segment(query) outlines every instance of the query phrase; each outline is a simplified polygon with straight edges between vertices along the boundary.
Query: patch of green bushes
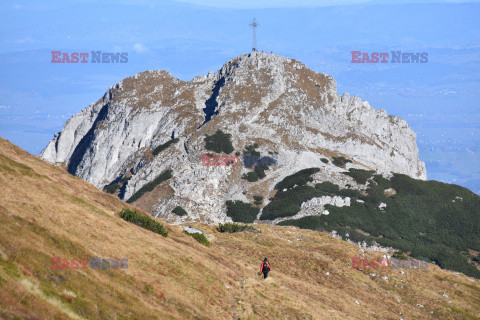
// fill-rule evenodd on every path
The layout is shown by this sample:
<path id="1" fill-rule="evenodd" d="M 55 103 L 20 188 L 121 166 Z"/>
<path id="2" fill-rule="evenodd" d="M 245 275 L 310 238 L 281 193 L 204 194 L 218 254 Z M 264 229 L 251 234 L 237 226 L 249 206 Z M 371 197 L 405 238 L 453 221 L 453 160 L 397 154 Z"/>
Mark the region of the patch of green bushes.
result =
<path id="1" fill-rule="evenodd" d="M 313 174 L 320 171 L 320 168 L 307 168 L 309 169 L 304 169 L 297 172 L 284 178 L 283 180 L 276 184 L 274 188 L 277 190 L 280 190 L 292 188 L 296 185 L 299 186 L 305 185 L 308 181 L 309 182 L 313 181 L 313 178 L 310 176 Z"/>
<path id="2" fill-rule="evenodd" d="M 106 186 L 104 189 L 107 193 L 114 194 L 119 190 L 118 197 L 122 199 L 125 191 L 126 185 L 131 178 L 133 176 L 128 174 L 130 173 L 125 173 L 122 178 L 119 177 Z"/>
<path id="3" fill-rule="evenodd" d="M 203 233 L 190 233 L 185 230 L 184 229 L 184 233 L 192 237 L 198 242 L 208 247 L 210 247 L 210 243 L 206 237 Z"/>
<path id="4" fill-rule="evenodd" d="M 226 201 L 227 212 L 226 214 L 235 222 L 251 223 L 254 222 L 259 212 L 259 208 L 254 206 L 249 203 L 245 203 L 239 200 L 231 201 L 231 200 Z"/>
<path id="5" fill-rule="evenodd" d="M 244 179 L 250 182 L 254 182 L 259 180 L 259 178 L 255 172 L 249 172 L 245 174 L 242 177 L 242 179 Z"/>
<path id="6" fill-rule="evenodd" d="M 294 226 L 305 229 L 317 230 L 320 231 L 325 230 L 323 227 L 327 225 L 322 221 L 321 216 L 307 216 L 299 219 L 285 220 L 279 223 L 278 224 L 278 225 L 287 226 Z"/>
<path id="7" fill-rule="evenodd" d="M 164 228 L 163 224 L 160 223 L 152 218 L 142 215 L 136 212 L 129 209 L 125 209 L 118 214 L 122 219 L 143 228 L 159 234 L 165 237 L 168 235 L 168 231 Z"/>
<path id="8" fill-rule="evenodd" d="M 380 174 L 375 174 L 373 177 L 373 181 L 378 185 L 384 190 L 389 188 L 391 185 L 391 181 L 385 178 Z"/>
<path id="9" fill-rule="evenodd" d="M 332 157 L 333 161 L 331 162 L 336 166 L 344 168 L 347 163 L 352 163 L 352 160 L 346 158 L 342 156 L 338 156 L 340 157 Z"/>
<path id="10" fill-rule="evenodd" d="M 256 195 L 252 197 L 255 199 L 253 200 L 258 201 L 263 201 L 263 196 L 259 195 L 261 196 L 257 195 Z"/>
<path id="11" fill-rule="evenodd" d="M 172 211 L 172 213 L 174 213 L 178 216 L 183 216 L 188 215 L 187 211 L 180 206 L 176 206 Z"/>
<path id="12" fill-rule="evenodd" d="M 369 246 L 373 244 L 373 238 L 356 231 L 357 230 L 349 229 L 348 227 L 342 235 L 343 240 L 349 239 L 349 240 L 354 242 L 355 243 L 360 243 L 364 242 Z"/>
<path id="13" fill-rule="evenodd" d="M 327 158 L 321 158 L 320 160 L 324 163 L 326 164 L 330 162 L 329 161 Z"/>
<path id="14" fill-rule="evenodd" d="M 252 231 L 256 229 L 246 225 L 242 225 L 237 223 L 226 223 L 224 224 L 219 224 L 217 228 L 218 231 L 224 233 L 222 232 L 232 233 L 246 231 Z"/>
<path id="15" fill-rule="evenodd" d="M 254 172 L 249 172 L 243 175 L 241 179 L 245 179 L 250 182 L 254 182 L 262 179 L 266 177 L 265 170 L 269 170 L 269 165 L 276 164 L 276 160 L 270 157 L 261 157 L 259 152 L 255 149 L 258 148 L 258 144 L 254 143 L 254 144 L 247 146 L 243 152 L 243 160 L 244 166 L 249 168 L 254 166 Z"/>
<path id="16" fill-rule="evenodd" d="M 324 181 L 326 182 L 318 183 L 315 186 L 316 189 L 326 192 L 331 193 L 337 193 L 339 190 L 339 186 L 329 181 Z"/>
<path id="17" fill-rule="evenodd" d="M 340 189 L 339 191 L 335 193 L 335 194 L 339 196 L 346 197 L 355 198 L 364 200 L 365 198 L 365 196 L 361 194 L 358 190 L 354 189 Z"/>
<path id="18" fill-rule="evenodd" d="M 168 169 L 163 172 L 156 178 L 152 181 L 148 183 L 141 188 L 129 198 L 129 199 L 125 202 L 130 203 L 134 202 L 140 198 L 144 193 L 152 191 L 156 186 L 172 177 L 172 170 Z"/>
<path id="19" fill-rule="evenodd" d="M 254 149 L 258 148 L 258 144 L 256 143 L 254 143 L 253 145 L 247 146 L 243 152 L 244 155 L 260 156 L 260 152 Z"/>
<path id="20" fill-rule="evenodd" d="M 319 168 L 309 168 L 296 172 L 296 173 L 286 177 L 274 186 L 278 190 L 274 197 L 272 198 L 270 203 L 264 207 L 260 219 L 263 220 L 272 220 L 277 218 L 293 216 L 301 210 L 301 205 L 302 203 L 315 197 L 320 197 L 324 195 L 328 195 L 328 193 L 310 186 L 304 185 L 308 182 L 314 181 L 311 175 L 319 171 Z"/>
<path id="21" fill-rule="evenodd" d="M 302 203 L 315 197 L 320 197 L 328 194 L 322 191 L 315 189 L 314 187 L 302 185 L 284 191 L 278 190 L 271 202 L 263 208 L 262 214 L 260 218 L 262 220 L 272 220 L 279 218 L 293 216 L 301 210 L 301 205 Z"/>
<path id="22" fill-rule="evenodd" d="M 205 149 L 219 153 L 224 152 L 225 154 L 229 154 L 234 151 L 234 149 L 231 140 L 231 134 L 225 133 L 221 130 L 217 130 L 213 135 L 206 135 L 204 139 L 205 143 Z"/>
<path id="23" fill-rule="evenodd" d="M 315 188 L 319 190 L 329 194 L 330 195 L 335 195 L 343 197 L 348 197 L 356 199 L 360 199 L 364 200 L 367 197 L 355 189 L 340 189 L 339 186 L 329 181 L 327 181 L 320 183 L 316 183 Z M 348 184 L 347 187 L 349 186 Z"/>
<path id="24" fill-rule="evenodd" d="M 178 138 L 174 138 L 169 140 L 163 144 L 156 147 L 152 152 L 154 156 L 156 156 L 164 150 L 168 148 L 169 146 L 178 142 L 179 140 Z"/>
<path id="25" fill-rule="evenodd" d="M 480 197 L 467 189 L 456 185 L 432 181 L 417 180 L 403 174 L 394 174 L 390 180 L 386 179 L 379 175 L 375 174 L 366 191 L 367 196 L 360 194 L 358 190 L 346 189 L 340 190 L 334 194 L 345 196 L 356 197 L 365 201 L 364 203 L 352 202 L 351 206 L 337 207 L 328 205 L 324 206 L 331 214 L 285 221 L 280 224 L 285 225 L 295 225 L 302 228 L 317 230 L 348 232 L 351 237 L 362 238 L 350 231 L 360 229 L 371 235 L 371 239 L 383 246 L 389 246 L 401 250 L 414 258 L 427 259 L 434 262 L 443 268 L 461 272 L 469 276 L 480 278 L 480 272 L 469 259 L 476 257 L 461 254 L 470 250 L 480 251 L 480 238 L 477 233 L 480 228 L 480 221 L 477 216 L 480 211 Z M 383 191 L 388 188 L 396 189 L 397 194 L 389 197 L 385 196 Z M 381 201 L 387 204 L 383 212 L 377 207 Z M 324 185 L 318 189 L 330 192 L 335 191 Z"/>
<path id="26" fill-rule="evenodd" d="M 107 185 L 104 190 L 108 193 L 111 194 L 115 194 L 116 192 L 120 187 L 121 186 L 117 183 L 112 183 L 108 185 Z"/>
<path id="27" fill-rule="evenodd" d="M 342 172 L 342 173 L 351 177 L 359 184 L 366 184 L 367 180 L 372 177 L 372 176 L 375 171 L 371 170 L 367 170 L 350 168 L 348 172 Z"/>
<path id="28" fill-rule="evenodd" d="M 258 165 L 254 167 L 254 171 L 252 172 L 248 172 L 242 176 L 242 179 L 245 179 L 250 182 L 254 182 L 264 178 L 266 177 L 265 170 L 267 170 L 270 168 L 266 165 Z"/>
<path id="29" fill-rule="evenodd" d="M 254 204 L 257 205 L 261 205 L 263 202 L 263 196 L 259 196 L 256 195 L 252 198 L 254 198 Z"/>
<path id="30" fill-rule="evenodd" d="M 367 195 L 364 199 L 366 201 L 373 203 L 377 203 L 384 202 L 386 201 L 386 197 L 384 193 L 385 188 L 381 185 L 374 181 L 370 183 L 366 191 Z"/>
<path id="31" fill-rule="evenodd" d="M 269 169 L 268 166 L 256 166 L 254 169 L 254 173 L 257 175 L 258 179 L 262 179 L 266 176 L 265 171 Z"/>

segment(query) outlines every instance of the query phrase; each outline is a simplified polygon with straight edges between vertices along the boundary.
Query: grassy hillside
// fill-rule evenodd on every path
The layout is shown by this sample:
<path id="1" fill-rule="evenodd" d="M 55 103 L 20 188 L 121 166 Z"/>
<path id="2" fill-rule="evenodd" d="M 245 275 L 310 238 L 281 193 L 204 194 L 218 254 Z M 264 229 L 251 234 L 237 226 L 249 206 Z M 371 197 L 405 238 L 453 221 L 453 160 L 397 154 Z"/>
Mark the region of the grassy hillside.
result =
<path id="1" fill-rule="evenodd" d="M 179 227 L 164 224 L 168 232 L 168 237 L 140 228 L 115 214 L 125 209 L 139 210 L 69 174 L 32 156 L 0 138 L 0 280 L 0 319 L 304 319 L 356 319 L 367 318 L 390 319 L 455 319 L 478 318 L 480 307 L 480 282 L 460 274 L 454 274 L 431 265 L 425 270 L 357 270 L 351 268 L 351 258 L 362 254 L 367 259 L 382 256 L 379 252 L 359 252 L 357 247 L 322 233 L 290 227 L 276 227 L 255 224 L 256 232 L 219 233 L 215 227 L 199 224 L 192 225 L 209 236 L 210 247 L 200 244 Z M 52 270 L 51 257 L 87 259 L 94 257 L 128 259 L 128 268 L 111 270 L 84 269 Z M 271 278 L 263 280 L 257 274 L 260 263 L 267 256 L 272 266 Z"/>

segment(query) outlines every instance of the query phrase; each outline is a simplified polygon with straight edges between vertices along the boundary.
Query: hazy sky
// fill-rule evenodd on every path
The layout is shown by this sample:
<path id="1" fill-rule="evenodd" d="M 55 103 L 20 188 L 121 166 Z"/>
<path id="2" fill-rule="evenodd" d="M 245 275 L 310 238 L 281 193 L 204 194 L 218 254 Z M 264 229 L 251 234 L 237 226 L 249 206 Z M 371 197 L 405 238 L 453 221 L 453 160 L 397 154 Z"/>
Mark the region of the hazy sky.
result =
<path id="1" fill-rule="evenodd" d="M 205 5 L 213 7 L 226 8 L 248 9 L 259 8 L 269 8 L 292 7 L 312 7 L 335 6 L 365 5 L 376 4 L 380 4 L 384 5 L 393 4 L 420 3 L 471 3 L 480 2 L 480 1 L 467 1 L 445 0 L 441 1 L 427 0 L 422 1 L 414 0 L 379 0 L 377 1 L 363 0 L 297 0 L 293 1 L 289 0 L 249 0 L 239 1 L 217 0 L 204 1 L 200 0 L 178 0 L 178 2 L 182 2 L 200 5 Z M 143 3 L 150 3 L 150 1 L 146 1 Z"/>
<path id="2" fill-rule="evenodd" d="M 421 160 L 426 161 L 428 178 L 460 184 L 480 193 L 480 18 L 480 1 L 315 1 L 311 0 L 289 1 L 201 1 L 193 0 L 171 1 L 137 1 L 131 0 L 75 1 L 13 1 L 0 6 L 0 135 L 34 154 L 38 154 L 69 117 L 99 99 L 110 86 L 124 78 L 145 70 L 164 69 L 183 80 L 191 80 L 194 76 L 218 70 L 226 62 L 236 56 L 250 51 L 252 45 L 250 21 L 255 16 L 260 24 L 257 31 L 258 48 L 297 59 L 314 70 L 331 75 L 336 79 L 339 93 L 347 92 L 368 101 L 375 108 L 383 108 L 389 113 L 405 118 L 417 134 Z M 428 64 L 351 64 L 351 51 L 374 52 L 398 51 L 414 53 L 428 52 Z M 65 52 L 128 52 L 128 64 L 51 64 L 51 50 Z"/>

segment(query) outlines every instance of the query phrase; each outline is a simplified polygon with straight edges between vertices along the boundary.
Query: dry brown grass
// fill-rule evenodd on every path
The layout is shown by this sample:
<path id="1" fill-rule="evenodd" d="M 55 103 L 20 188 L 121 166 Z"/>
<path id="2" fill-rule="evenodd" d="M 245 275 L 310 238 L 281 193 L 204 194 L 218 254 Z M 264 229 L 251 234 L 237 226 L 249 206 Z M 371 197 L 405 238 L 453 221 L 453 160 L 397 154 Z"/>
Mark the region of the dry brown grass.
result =
<path id="1" fill-rule="evenodd" d="M 154 212 L 154 206 L 158 201 L 158 199 L 169 198 L 173 197 L 174 193 L 175 193 L 171 186 L 165 181 L 157 186 L 151 191 L 146 193 L 136 201 L 135 200 L 134 205 L 138 208 L 140 208 L 146 212 Z"/>
<path id="2" fill-rule="evenodd" d="M 429 265 L 428 270 L 405 270 L 404 276 L 397 270 L 360 271 L 351 268 L 351 257 L 360 254 L 355 246 L 321 233 L 289 227 L 255 226 L 261 233 L 244 232 L 232 234 L 218 233 L 212 225 L 192 224 L 211 237 L 211 247 L 207 248 L 183 233 L 181 227 L 166 225 L 171 234 L 166 238 L 125 222 L 113 213 L 131 207 L 113 196 L 100 191 L 82 180 L 71 176 L 62 169 L 45 163 L 0 138 L 0 287 L 0 319 L 314 319 L 475 319 L 480 309 L 480 286 L 478 281 Z M 51 259 L 54 255 L 66 258 L 86 258 L 98 256 L 106 258 L 128 258 L 128 270 L 51 270 Z M 267 256 L 273 268 L 269 280 L 262 280 L 257 274 L 260 261 Z M 366 258 L 380 257 L 380 253 L 367 252 Z M 386 275 L 389 281 L 380 279 L 379 275 Z M 369 272 L 377 273 L 371 278 Z"/>

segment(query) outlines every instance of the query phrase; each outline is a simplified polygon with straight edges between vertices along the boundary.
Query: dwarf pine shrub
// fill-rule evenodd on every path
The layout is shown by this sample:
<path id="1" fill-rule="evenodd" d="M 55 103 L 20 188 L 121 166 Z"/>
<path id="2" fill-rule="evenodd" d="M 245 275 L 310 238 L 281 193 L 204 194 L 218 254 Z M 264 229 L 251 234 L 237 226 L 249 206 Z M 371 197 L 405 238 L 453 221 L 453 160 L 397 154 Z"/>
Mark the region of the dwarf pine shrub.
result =
<path id="1" fill-rule="evenodd" d="M 221 130 L 217 130 L 213 135 L 206 135 L 204 139 L 205 143 L 206 143 L 205 148 L 208 150 L 218 153 L 225 152 L 223 153 L 229 154 L 234 151 L 234 149 L 231 140 L 231 134 L 227 133 L 225 133 Z"/>
<path id="2" fill-rule="evenodd" d="M 144 193 L 152 191 L 155 187 L 164 181 L 170 179 L 172 176 L 172 170 L 168 169 L 170 170 L 166 170 L 163 172 L 156 178 L 152 181 L 143 186 L 143 187 L 131 196 L 131 197 L 125 202 L 130 203 L 134 202 L 140 198 Z"/>
<path id="3" fill-rule="evenodd" d="M 210 243 L 206 237 L 203 233 L 190 233 L 185 230 L 184 229 L 184 233 L 192 237 L 198 242 L 208 247 L 210 247 Z"/>
<path id="4" fill-rule="evenodd" d="M 223 233 L 224 232 L 232 233 L 239 232 L 251 229 L 254 229 L 246 225 L 242 225 L 237 223 L 227 223 L 223 224 L 219 224 L 216 230 Z"/>
<path id="5" fill-rule="evenodd" d="M 180 206 L 175 207 L 172 211 L 174 213 L 179 216 L 183 216 L 187 215 L 187 211 Z"/>
<path id="6" fill-rule="evenodd" d="M 138 226 L 151 231 L 159 234 L 165 237 L 168 235 L 168 231 L 164 228 L 163 224 L 162 224 L 150 217 L 145 216 L 140 214 L 135 211 L 129 209 L 125 209 L 118 214 L 122 219 L 128 222 L 132 223 Z"/>

